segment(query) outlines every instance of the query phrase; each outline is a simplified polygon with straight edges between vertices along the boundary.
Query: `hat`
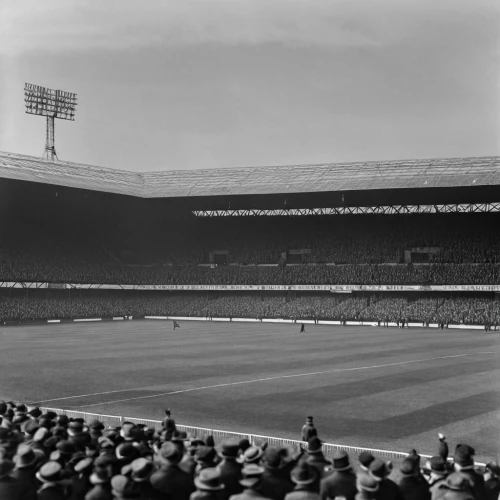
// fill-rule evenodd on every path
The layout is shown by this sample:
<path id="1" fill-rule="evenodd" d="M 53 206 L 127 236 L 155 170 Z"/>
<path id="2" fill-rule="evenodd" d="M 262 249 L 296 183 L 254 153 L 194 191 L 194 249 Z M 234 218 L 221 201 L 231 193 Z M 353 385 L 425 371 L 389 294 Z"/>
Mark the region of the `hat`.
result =
<path id="1" fill-rule="evenodd" d="M 68 424 L 68 434 L 71 436 L 75 436 L 81 434 L 84 430 L 84 426 L 81 422 L 77 421 L 73 421 Z"/>
<path id="2" fill-rule="evenodd" d="M 54 461 L 50 461 L 43 464 L 36 474 L 37 479 L 45 483 L 49 482 L 51 483 L 60 481 L 61 479 L 62 466 L 58 462 Z"/>
<path id="3" fill-rule="evenodd" d="M 415 461 L 408 458 L 405 458 L 402 462 L 401 466 L 400 467 L 400 472 L 405 476 L 411 476 L 415 474 L 417 469 L 416 465 L 417 465 Z"/>
<path id="4" fill-rule="evenodd" d="M 343 450 L 339 450 L 334 453 L 333 458 L 333 469 L 336 471 L 345 471 L 351 469 L 351 465 L 349 461 L 349 457 L 347 453 Z"/>
<path id="5" fill-rule="evenodd" d="M 14 459 L 17 469 L 25 468 L 35 464 L 37 460 L 36 456 L 33 449 L 29 446 L 25 444 L 22 444 L 18 446 L 16 454 Z"/>
<path id="6" fill-rule="evenodd" d="M 63 439 L 67 439 L 69 436 L 66 428 L 58 425 L 54 426 L 51 431 L 54 436 L 57 436 Z"/>
<path id="7" fill-rule="evenodd" d="M 251 445 L 249 440 L 245 438 L 244 438 L 239 441 L 239 449 L 242 451 L 240 452 L 245 452 Z"/>
<path id="8" fill-rule="evenodd" d="M 33 442 L 36 443 L 40 443 L 46 439 L 49 435 L 50 434 L 49 430 L 44 427 L 39 427 L 41 428 L 38 428 L 33 437 Z"/>
<path id="9" fill-rule="evenodd" d="M 377 481 L 382 481 L 388 474 L 386 463 L 382 460 L 376 457 L 371 463 L 369 467 L 369 474 Z"/>
<path id="10" fill-rule="evenodd" d="M 446 479 L 445 486 L 448 489 L 456 491 L 467 491 L 471 487 L 471 483 L 468 477 L 463 474 L 459 472 L 454 472 L 449 475 Z"/>
<path id="11" fill-rule="evenodd" d="M 182 458 L 182 456 L 175 444 L 170 442 L 166 442 L 162 444 L 162 445 L 159 451 L 158 458 L 163 461 L 176 464 L 179 463 Z"/>
<path id="12" fill-rule="evenodd" d="M 196 462 L 203 464 L 212 464 L 216 458 L 216 452 L 214 448 L 209 446 L 199 446 L 196 451 L 194 459 L 195 458 Z"/>
<path id="13" fill-rule="evenodd" d="M 222 443 L 221 450 L 221 456 L 224 458 L 233 458 L 233 459 L 237 458 L 239 451 L 239 442 L 234 440 L 227 440 Z"/>
<path id="14" fill-rule="evenodd" d="M 16 406 L 15 411 L 15 415 L 26 414 L 28 410 L 25 404 L 20 404 Z"/>
<path id="15" fill-rule="evenodd" d="M 254 464 L 259 463 L 263 455 L 263 451 L 262 448 L 255 446 L 250 446 L 243 454 L 238 460 L 239 463 Z"/>
<path id="16" fill-rule="evenodd" d="M 8 476 L 10 473 L 14 468 L 14 464 L 12 461 L 5 458 L 0 458 L 0 479 Z"/>
<path id="17" fill-rule="evenodd" d="M 128 463 L 122 467 L 120 472 L 122 476 L 127 476 L 127 477 L 131 476 L 132 470 L 132 463 Z"/>
<path id="18" fill-rule="evenodd" d="M 132 479 L 136 482 L 142 482 L 147 481 L 152 473 L 154 472 L 155 468 L 153 462 L 144 458 L 139 458 L 134 460 L 131 464 L 131 470 L 132 474 L 131 475 Z"/>
<path id="19" fill-rule="evenodd" d="M 262 438 L 255 437 L 254 440 L 254 446 L 258 446 L 259 447 L 264 451 L 268 448 L 269 444 L 269 443 L 266 439 Z"/>
<path id="20" fill-rule="evenodd" d="M 134 459 L 139 457 L 140 453 L 137 447 L 133 444 L 129 442 L 126 442 L 119 445 L 116 449 L 116 454 L 117 458 L 122 459 Z"/>
<path id="21" fill-rule="evenodd" d="M 205 444 L 205 442 L 200 438 L 195 437 L 191 439 L 190 444 L 192 446 L 204 446 Z"/>
<path id="22" fill-rule="evenodd" d="M 91 443 L 92 441 L 92 436 L 87 432 L 83 432 L 83 433 L 76 436 L 72 437 L 72 441 L 73 441 L 76 447 L 82 448 Z"/>
<path id="23" fill-rule="evenodd" d="M 56 436 L 49 436 L 51 437 L 47 437 L 43 442 L 43 446 L 49 449 L 55 449 L 57 443 L 62 440 L 62 439 Z"/>
<path id="24" fill-rule="evenodd" d="M 12 423 L 17 424 L 21 424 L 31 419 L 26 415 L 26 413 L 16 413 L 13 419 L 12 418 Z"/>
<path id="25" fill-rule="evenodd" d="M 116 458 L 113 456 L 109 454 L 102 454 L 95 459 L 94 463 L 94 467 L 97 471 L 97 469 L 102 469 L 107 468 L 111 466 L 116 462 Z"/>
<path id="26" fill-rule="evenodd" d="M 27 414 L 35 418 L 39 418 L 42 414 L 42 413 L 39 407 L 36 407 L 27 412 Z"/>
<path id="27" fill-rule="evenodd" d="M 200 471 L 199 475 L 194 479 L 194 483 L 198 490 L 205 491 L 216 491 L 224 489 L 224 485 L 221 481 L 221 476 L 219 471 L 215 468 L 207 468 Z"/>
<path id="28" fill-rule="evenodd" d="M 263 461 L 268 468 L 275 469 L 279 468 L 282 462 L 281 457 L 281 456 L 276 448 L 268 448 L 264 453 L 263 457 Z"/>
<path id="29" fill-rule="evenodd" d="M 242 472 L 243 478 L 239 481 L 241 485 L 247 488 L 251 488 L 258 484 L 261 480 L 262 476 L 264 472 L 264 469 L 255 464 L 248 464 L 243 467 Z"/>
<path id="30" fill-rule="evenodd" d="M 46 428 L 49 430 L 51 429 L 52 425 L 52 421 L 49 419 L 41 417 L 38 421 L 41 428 L 42 427 Z"/>
<path id="31" fill-rule="evenodd" d="M 64 415 L 59 415 L 56 420 L 56 421 L 59 426 L 63 426 L 66 427 L 69 425 L 70 421 L 69 417 L 68 416 L 63 414 Z"/>
<path id="32" fill-rule="evenodd" d="M 110 480 L 112 475 L 111 471 L 107 468 L 96 468 L 92 474 L 90 476 L 90 481 L 93 485 L 102 484 L 108 483 Z"/>
<path id="33" fill-rule="evenodd" d="M 485 469 L 488 470 L 496 476 L 500 476 L 500 465 L 499 467 L 498 463 L 488 462 L 490 463 L 486 464 Z"/>
<path id="34" fill-rule="evenodd" d="M 137 432 L 136 425 L 130 422 L 124 422 L 122 426 L 120 432 L 120 436 L 126 440 L 127 441 L 132 441 L 135 439 Z"/>
<path id="35" fill-rule="evenodd" d="M 284 445 L 278 449 L 282 462 L 282 466 L 288 465 L 295 461 L 299 456 L 302 456 L 302 450 L 297 455 L 297 450 L 291 445 Z"/>
<path id="36" fill-rule="evenodd" d="M 292 470 L 291 475 L 291 479 L 295 484 L 302 485 L 311 484 L 316 481 L 318 474 L 316 468 L 308 464 L 305 460 L 301 460 L 297 466 L 297 467 Z"/>
<path id="37" fill-rule="evenodd" d="M 408 455 L 407 455 L 406 459 L 413 460 L 418 466 L 420 463 L 421 458 L 420 456 L 415 449 L 412 449 Z"/>
<path id="38" fill-rule="evenodd" d="M 377 491 L 379 489 L 379 485 L 376 479 L 368 474 L 362 473 L 357 476 L 357 486 L 358 490 L 373 492 Z"/>
<path id="39" fill-rule="evenodd" d="M 441 456 L 433 456 L 428 460 L 426 465 L 432 472 L 445 474 L 446 470 L 445 469 L 446 463 Z"/>
<path id="40" fill-rule="evenodd" d="M 67 440 L 61 440 L 56 444 L 56 448 L 61 454 L 70 456 L 76 452 L 76 449 L 74 445 L 71 441 Z"/>
<path id="41" fill-rule="evenodd" d="M 308 444 L 307 453 L 311 454 L 320 453 L 322 452 L 322 443 L 320 439 L 315 436 L 310 439 L 309 438 Z"/>
<path id="42" fill-rule="evenodd" d="M 35 419 L 29 419 L 24 426 L 24 429 L 23 429 L 25 433 L 31 436 L 33 436 L 39 428 L 40 427 L 38 423 Z"/>
<path id="43" fill-rule="evenodd" d="M 103 423 L 97 420 L 95 420 L 91 422 L 90 421 L 89 428 L 94 431 L 100 430 L 101 432 L 105 427 Z"/>
<path id="44" fill-rule="evenodd" d="M 363 451 L 359 456 L 358 459 L 359 460 L 361 469 L 365 470 L 366 471 L 368 470 L 370 465 L 375 459 L 375 457 L 371 453 L 367 451 Z"/>
<path id="45" fill-rule="evenodd" d="M 125 476 L 121 475 L 115 475 L 111 481 L 112 493 L 115 497 L 122 498 L 141 498 L 141 493 L 138 486 L 136 482 L 129 478 Z"/>
<path id="46" fill-rule="evenodd" d="M 205 436 L 204 442 L 205 440 L 205 445 L 211 447 L 215 447 L 215 443 L 213 435 L 209 434 L 210 435 Z"/>
<path id="47" fill-rule="evenodd" d="M 462 469 L 467 468 L 472 468 L 474 464 L 473 455 L 475 455 L 475 451 L 471 446 L 459 444 L 455 450 L 454 459 L 454 463 Z"/>
<path id="48" fill-rule="evenodd" d="M 306 418 L 306 422 L 311 423 L 313 422 L 313 417 L 311 416 L 307 416 Z"/>
<path id="49" fill-rule="evenodd" d="M 92 458 L 89 457 L 83 458 L 76 463 L 73 470 L 79 474 L 87 474 L 87 475 L 92 471 L 92 467 L 94 462 Z"/>

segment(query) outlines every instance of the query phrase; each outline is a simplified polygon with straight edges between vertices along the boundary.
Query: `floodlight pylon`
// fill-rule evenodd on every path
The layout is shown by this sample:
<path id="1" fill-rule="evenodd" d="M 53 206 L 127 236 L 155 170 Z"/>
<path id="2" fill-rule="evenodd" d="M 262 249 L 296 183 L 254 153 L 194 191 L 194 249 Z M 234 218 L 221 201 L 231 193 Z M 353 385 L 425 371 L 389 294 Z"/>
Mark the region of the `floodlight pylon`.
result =
<path id="1" fill-rule="evenodd" d="M 55 118 L 74 121 L 75 109 L 77 104 L 76 99 L 76 94 L 63 91 L 50 89 L 36 85 L 25 83 L 25 99 L 26 113 L 46 116 L 46 142 L 43 157 L 48 160 L 53 161 L 58 159 L 55 147 Z"/>

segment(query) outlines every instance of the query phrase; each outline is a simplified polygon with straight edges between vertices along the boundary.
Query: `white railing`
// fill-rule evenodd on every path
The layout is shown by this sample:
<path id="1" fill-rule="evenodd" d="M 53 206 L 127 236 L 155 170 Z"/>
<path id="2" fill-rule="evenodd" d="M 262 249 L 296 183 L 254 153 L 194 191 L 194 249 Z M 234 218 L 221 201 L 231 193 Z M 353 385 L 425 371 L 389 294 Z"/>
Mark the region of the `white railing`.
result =
<path id="1" fill-rule="evenodd" d="M 302 448 L 307 449 L 307 443 L 296 440 L 254 434 L 242 433 L 190 426 L 176 424 L 176 428 L 187 433 L 191 436 L 201 438 L 208 435 L 212 435 L 217 446 L 223 440 L 232 438 L 240 440 L 246 438 L 252 444 L 261 444 L 267 441 L 270 446 L 276 447 L 291 446 L 297 449 Z M 64 414 L 72 418 L 82 418 L 87 422 L 97 420 L 110 427 L 118 427 L 125 421 L 143 425 L 158 430 L 162 429 L 162 422 L 157 420 L 98 414 L 79 411 L 40 407 L 41 411 L 45 412 L 50 410 L 59 414 Z M 396 465 L 403 460 L 409 453 L 393 451 L 328 443 L 323 443 L 323 452 L 326 457 L 332 457 L 335 451 L 342 450 L 356 458 L 362 451 L 367 451 L 378 457 L 392 462 Z M 421 454 L 421 458 L 430 458 L 430 455 Z M 484 464 L 476 462 L 476 466 L 484 466 Z"/>

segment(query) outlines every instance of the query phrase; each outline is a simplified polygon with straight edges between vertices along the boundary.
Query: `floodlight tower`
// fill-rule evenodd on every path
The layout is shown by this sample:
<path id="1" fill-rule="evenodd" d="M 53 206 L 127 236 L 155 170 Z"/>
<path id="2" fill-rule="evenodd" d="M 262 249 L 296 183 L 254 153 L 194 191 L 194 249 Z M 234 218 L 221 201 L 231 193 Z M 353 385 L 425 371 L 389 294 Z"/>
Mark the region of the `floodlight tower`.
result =
<path id="1" fill-rule="evenodd" d="M 46 116 L 46 143 L 43 158 L 53 161 L 58 159 L 55 148 L 54 133 L 54 119 L 56 118 L 74 121 L 75 109 L 77 104 L 76 94 L 58 90 L 54 90 L 31 84 L 25 83 L 25 99 L 26 113 L 31 114 Z"/>

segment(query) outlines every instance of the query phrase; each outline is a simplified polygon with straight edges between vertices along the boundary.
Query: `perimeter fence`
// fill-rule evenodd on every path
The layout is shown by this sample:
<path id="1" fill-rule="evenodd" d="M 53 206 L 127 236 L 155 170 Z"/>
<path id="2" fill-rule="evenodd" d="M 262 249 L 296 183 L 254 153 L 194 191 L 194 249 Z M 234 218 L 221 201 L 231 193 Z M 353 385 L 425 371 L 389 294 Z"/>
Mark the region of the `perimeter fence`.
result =
<path id="1" fill-rule="evenodd" d="M 176 424 L 177 429 L 185 432 L 190 436 L 202 439 L 208 435 L 213 435 L 216 447 L 220 446 L 223 440 L 232 438 L 237 440 L 248 439 L 250 443 L 258 445 L 267 442 L 269 446 L 278 447 L 292 447 L 298 451 L 300 448 L 307 449 L 307 443 L 302 441 L 255 434 L 243 433 L 206 428 L 182 425 Z M 50 411 L 66 415 L 71 418 L 82 418 L 87 422 L 97 420 L 109 427 L 119 427 L 125 421 L 137 424 L 142 424 L 149 428 L 153 428 L 156 430 L 162 430 L 162 422 L 157 420 L 92 413 L 70 410 L 41 407 L 42 412 Z M 409 453 L 393 451 L 328 443 L 323 443 L 323 452 L 326 457 L 331 458 L 337 450 L 341 450 L 347 452 L 354 460 L 362 451 L 369 451 L 374 455 L 387 461 L 391 461 L 394 466 L 398 466 Z M 430 455 L 424 455 L 419 455 L 424 459 L 430 458 Z M 475 462 L 477 466 L 482 467 L 485 464 Z"/>

